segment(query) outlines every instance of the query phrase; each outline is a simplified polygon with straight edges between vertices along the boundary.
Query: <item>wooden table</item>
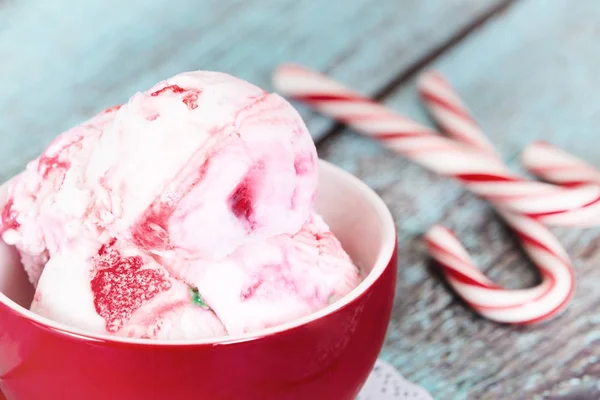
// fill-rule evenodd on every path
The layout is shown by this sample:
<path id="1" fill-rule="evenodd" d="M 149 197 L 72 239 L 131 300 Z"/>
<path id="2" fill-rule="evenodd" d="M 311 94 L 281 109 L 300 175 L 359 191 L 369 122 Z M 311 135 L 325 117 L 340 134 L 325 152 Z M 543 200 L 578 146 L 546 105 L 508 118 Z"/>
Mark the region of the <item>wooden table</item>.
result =
<path id="1" fill-rule="evenodd" d="M 414 89 L 414 77 L 423 70 L 434 66 L 449 77 L 510 165 L 518 169 L 518 154 L 529 141 L 543 138 L 597 165 L 595 143 L 600 125 L 600 0 L 331 0 L 326 2 L 287 0 L 225 1 L 165 0 L 89 0 L 85 2 L 22 0 L 0 0 L 0 181 L 16 173 L 59 132 L 107 106 L 124 101 L 133 92 L 183 70 L 214 69 L 232 73 L 269 89 L 271 70 L 282 61 L 294 61 L 325 72 L 415 118 L 427 122 Z M 395 309 L 382 357 L 395 365 L 409 379 L 425 387 L 438 399 L 600 399 L 600 283 L 599 230 L 554 230 L 575 261 L 578 285 L 572 304 L 562 316 L 540 326 L 522 328 L 503 326 L 481 319 L 456 300 L 427 257 L 421 236 L 430 225 L 440 222 L 452 227 L 466 244 L 476 261 L 491 278 L 510 287 L 527 287 L 539 280 L 509 233 L 487 205 L 470 195 L 455 183 L 432 174 L 386 150 L 378 144 L 302 109 L 322 156 L 359 176 L 384 198 L 397 220 L 401 252 Z"/>

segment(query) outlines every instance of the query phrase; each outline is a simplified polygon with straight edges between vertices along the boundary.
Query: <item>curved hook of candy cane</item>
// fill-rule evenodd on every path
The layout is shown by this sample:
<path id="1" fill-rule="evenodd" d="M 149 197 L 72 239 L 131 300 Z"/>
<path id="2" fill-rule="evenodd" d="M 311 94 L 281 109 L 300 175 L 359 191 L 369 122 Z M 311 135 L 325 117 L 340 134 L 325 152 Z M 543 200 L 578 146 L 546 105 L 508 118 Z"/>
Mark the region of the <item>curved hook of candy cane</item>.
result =
<path id="1" fill-rule="evenodd" d="M 600 187 L 582 187 L 568 190 L 557 186 L 525 179 L 511 173 L 502 161 L 466 144 L 440 136 L 433 130 L 401 115 L 344 86 L 321 74 L 297 65 L 283 65 L 275 71 L 273 79 L 275 88 L 283 94 L 303 102 L 322 113 L 348 125 L 364 135 L 378 140 L 389 148 L 427 168 L 440 174 L 458 179 L 470 190 L 502 208 L 507 208 L 519 213 L 527 214 L 546 222 L 566 223 L 575 219 L 577 213 L 584 213 L 589 218 L 580 218 L 579 224 L 594 220 L 600 220 Z"/>
<path id="2" fill-rule="evenodd" d="M 516 324 L 531 324 L 547 320 L 561 312 L 568 304 L 573 292 L 575 283 L 573 268 L 568 256 L 558 241 L 544 225 L 529 217 L 501 211 L 502 217 L 518 236 L 524 249 L 541 273 L 542 283 L 529 289 L 507 290 L 490 281 L 475 265 L 454 234 L 447 228 L 437 225 L 426 233 L 425 238 L 430 255 L 441 265 L 444 275 L 460 297 L 464 299 L 475 311 L 488 319 L 503 323 Z"/>
<path id="3" fill-rule="evenodd" d="M 417 88 L 422 100 L 430 113 L 441 129 L 445 131 L 448 135 L 459 141 L 469 145 L 479 150 L 496 159 L 501 159 L 492 144 L 483 132 L 467 107 L 463 102 L 456 91 L 447 79 L 435 70 L 424 72 L 417 81 Z"/>

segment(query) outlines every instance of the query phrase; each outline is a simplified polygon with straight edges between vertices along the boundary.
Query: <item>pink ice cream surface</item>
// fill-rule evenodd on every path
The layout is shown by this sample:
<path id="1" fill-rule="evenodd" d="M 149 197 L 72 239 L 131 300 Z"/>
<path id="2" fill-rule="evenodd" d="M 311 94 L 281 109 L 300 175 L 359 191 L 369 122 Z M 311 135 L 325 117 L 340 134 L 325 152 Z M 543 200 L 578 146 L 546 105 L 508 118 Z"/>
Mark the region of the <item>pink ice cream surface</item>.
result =
<path id="1" fill-rule="evenodd" d="M 29 163 L 26 168 L 12 183 L 9 189 L 10 193 L 9 199 L 3 209 L 0 222 L 0 232 L 7 243 L 16 245 L 21 254 L 23 265 L 32 283 L 36 285 L 50 254 L 58 251 L 61 241 L 66 238 L 77 237 L 81 229 L 81 224 L 89 208 L 90 192 L 84 181 L 83 172 L 92 150 L 105 129 L 113 120 L 118 107 L 114 107 L 104 111 L 90 120 L 59 135 L 46 149 L 41 156 Z"/>
<path id="2" fill-rule="evenodd" d="M 3 239 L 19 249 L 25 270 L 37 290 L 31 310 L 58 321 L 93 332 L 143 338 L 186 339 L 249 332 L 287 322 L 319 310 L 352 290 L 360 282 L 359 272 L 313 207 L 318 177 L 316 148 L 299 114 L 283 99 L 227 74 L 199 71 L 180 74 L 132 97 L 126 105 L 109 109 L 61 135 L 11 183 L 9 200 L 2 210 L 0 229 Z"/>

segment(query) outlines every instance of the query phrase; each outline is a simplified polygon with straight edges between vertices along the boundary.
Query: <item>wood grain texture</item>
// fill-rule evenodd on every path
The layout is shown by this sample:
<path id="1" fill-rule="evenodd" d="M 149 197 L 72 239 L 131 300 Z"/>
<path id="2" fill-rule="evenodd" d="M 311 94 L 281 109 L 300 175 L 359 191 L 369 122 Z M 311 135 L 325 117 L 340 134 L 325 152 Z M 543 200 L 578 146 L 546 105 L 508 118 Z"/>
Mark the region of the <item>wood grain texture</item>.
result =
<path id="1" fill-rule="evenodd" d="M 0 12 L 0 181 L 22 169 L 26 161 L 36 156 L 55 135 L 106 107 L 124 101 L 132 94 L 178 72 L 194 69 L 213 69 L 231 73 L 269 89 L 271 70 L 283 61 L 299 62 L 354 82 L 362 90 L 372 93 L 383 87 L 394 77 L 444 43 L 473 20 L 505 0 L 429 0 L 426 4 L 419 0 L 335 0 L 324 2 L 287 0 L 227 1 L 165 0 L 90 0 L 75 2 L 64 0 L 43 1 L 23 0 L 3 3 Z M 333 126 L 329 120 L 303 112 L 316 138 Z"/>
<path id="2" fill-rule="evenodd" d="M 224 70 L 268 88 L 271 69 L 283 61 L 294 61 L 324 71 L 364 92 L 376 93 L 475 19 L 501 2 L 496 0 L 369 0 L 316 2 L 284 0 L 198 2 L 157 0 L 128 2 L 92 0 L 84 2 L 20 0 L 0 2 L 0 181 L 15 173 L 57 133 L 165 77 L 184 70 L 199 68 Z M 448 289 L 427 257 L 420 235 L 430 226 L 440 221 L 453 228 L 491 278 L 510 287 L 528 287 L 539 279 L 524 259 L 512 237 L 486 205 L 465 192 L 455 183 L 435 176 L 347 130 L 321 144 L 320 155 L 358 175 L 382 195 L 398 222 L 401 257 L 396 306 L 383 357 L 395 364 L 406 377 L 426 387 L 437 399 L 600 399 L 600 296 L 598 292 L 600 230 L 555 230 L 575 261 L 578 285 L 573 303 L 561 318 L 537 327 L 513 328 L 490 323 L 469 312 Z M 435 66 L 449 77 L 509 163 L 517 169 L 517 156 L 525 144 L 536 138 L 545 139 L 600 166 L 593 143 L 600 121 L 598 94 L 600 62 L 597 39 L 600 35 L 600 3 L 596 0 L 522 0 L 442 57 Z M 388 103 L 422 121 L 427 119 L 417 100 L 412 82 L 395 91 Z M 304 113 L 316 138 L 332 126 L 329 120 Z"/>
<path id="3" fill-rule="evenodd" d="M 432 224 L 441 222 L 455 230 L 482 269 L 499 283 L 513 288 L 534 285 L 539 278 L 524 257 L 514 239 L 487 205 L 462 190 L 457 183 L 436 176 L 384 149 L 379 145 L 349 131 L 324 140 L 320 147 L 320 155 L 354 173 L 379 192 L 390 207 L 398 225 L 400 245 L 399 275 L 395 309 L 383 356 L 399 368 L 403 375 L 428 389 L 438 399 L 600 399 L 600 267 L 600 228 L 585 231 L 562 229 L 554 230 L 573 258 L 578 282 L 573 302 L 565 313 L 554 320 L 538 326 L 517 328 L 500 325 L 481 319 L 461 304 L 440 278 L 436 267 L 429 262 L 421 236 Z M 600 1 L 529 0 L 519 2 L 441 58 L 434 66 L 449 77 L 510 165 L 518 170 L 518 154 L 525 145 L 535 139 L 546 139 L 600 167 L 595 141 L 600 120 L 600 74 L 600 54 L 597 43 L 600 32 Z M 427 121 L 412 82 L 397 91 L 388 101 L 391 106 L 421 121 Z"/>

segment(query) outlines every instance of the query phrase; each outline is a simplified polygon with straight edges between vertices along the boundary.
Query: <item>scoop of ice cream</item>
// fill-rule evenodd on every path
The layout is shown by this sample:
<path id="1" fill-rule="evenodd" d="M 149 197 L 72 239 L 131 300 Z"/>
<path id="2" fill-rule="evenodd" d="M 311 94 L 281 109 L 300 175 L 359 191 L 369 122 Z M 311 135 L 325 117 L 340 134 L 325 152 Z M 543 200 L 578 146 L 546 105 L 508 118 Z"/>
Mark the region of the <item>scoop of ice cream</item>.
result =
<path id="1" fill-rule="evenodd" d="M 28 164 L 25 171 L 11 181 L 8 201 L 2 211 L 2 217 L 0 221 L 0 232 L 5 242 L 16 246 L 20 252 L 23 264 L 32 283 L 36 285 L 49 256 L 61 247 L 61 242 L 76 238 L 82 233 L 82 222 L 87 221 L 86 214 L 89 210 L 89 203 L 92 193 L 85 183 L 83 173 L 91 153 L 103 131 L 112 122 L 118 107 L 106 110 L 88 121 L 61 134 L 53 141 L 39 157 Z"/>
<path id="2" fill-rule="evenodd" d="M 188 285 L 171 277 L 165 269 L 145 252 L 113 239 L 99 247 L 96 241 L 80 240 L 76 244 L 54 254 L 46 265 L 38 285 L 31 310 L 50 319 L 93 332 L 122 336 L 158 339 L 188 339 L 224 335 L 226 330 L 209 308 L 195 300 L 197 293 Z"/>
<path id="3" fill-rule="evenodd" d="M 298 233 L 291 235 L 284 234 L 272 237 L 259 243 L 238 247 L 234 253 L 222 260 L 202 260 L 166 264 L 173 273 L 197 288 L 206 304 L 213 309 L 230 334 L 244 333 L 270 327 L 302 317 L 321 309 L 349 293 L 361 280 L 359 272 L 328 227 L 318 215 L 313 215 Z"/>
<path id="4" fill-rule="evenodd" d="M 10 184 L 8 201 L 1 212 L 0 233 L 5 241 L 16 246 L 32 283 L 37 287 L 31 310 L 47 317 L 89 331 L 123 336 L 163 339 L 188 339 L 252 331 L 282 323 L 310 314 L 349 292 L 361 280 L 357 270 L 323 221 L 312 211 L 317 182 L 317 158 L 315 146 L 300 116 L 284 99 L 226 74 L 200 71 L 180 74 L 132 97 L 126 105 L 109 109 L 83 124 L 62 134 Z"/>
<path id="5" fill-rule="evenodd" d="M 93 332 L 156 339 L 189 339 L 250 332 L 284 323 L 310 314 L 326 306 L 351 291 L 362 280 L 357 269 L 322 219 L 314 214 L 299 232 L 293 235 L 282 234 L 254 244 L 242 246 L 226 258 L 218 261 L 206 260 L 157 260 L 141 250 L 113 239 L 99 248 L 94 241 L 79 241 L 76 246 L 52 256 L 42 274 L 31 309 L 40 315 Z"/>
<path id="6" fill-rule="evenodd" d="M 91 120 L 60 135 L 39 158 L 33 161 L 13 186 L 0 231 L 6 241 L 22 250 L 23 261 L 33 283 L 37 283 L 43 265 L 63 241 L 83 235 L 94 237 L 108 231 L 112 236 L 129 240 L 139 247 L 167 257 L 188 258 L 216 258 L 225 256 L 238 246 L 278 234 L 297 232 L 307 218 L 312 205 L 317 183 L 316 150 L 301 118 L 287 102 L 246 82 L 222 73 L 200 71 L 178 75 L 134 96 L 126 105 L 107 110 Z"/>
<path id="7" fill-rule="evenodd" d="M 134 96 L 117 114 L 113 125 L 104 132 L 90 160 L 86 174 L 87 182 L 97 182 L 95 210 L 105 210 L 106 228 L 116 236 L 127 238 L 141 248 L 166 256 L 181 258 L 220 258 L 232 252 L 236 247 L 279 234 L 297 232 L 309 216 L 317 183 L 317 159 L 315 147 L 303 122 L 295 110 L 282 97 L 267 93 L 253 85 L 225 74 L 214 72 L 192 72 L 178 75 Z"/>

